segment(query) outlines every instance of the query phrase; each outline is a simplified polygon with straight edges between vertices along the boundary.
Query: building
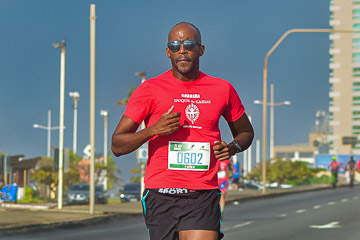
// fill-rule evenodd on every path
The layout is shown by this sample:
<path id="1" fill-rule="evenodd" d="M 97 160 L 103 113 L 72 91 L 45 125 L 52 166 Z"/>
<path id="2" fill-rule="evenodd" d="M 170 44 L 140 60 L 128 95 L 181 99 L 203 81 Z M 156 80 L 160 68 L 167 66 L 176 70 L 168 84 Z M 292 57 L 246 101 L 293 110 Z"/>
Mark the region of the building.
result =
<path id="1" fill-rule="evenodd" d="M 329 110 L 331 131 L 329 137 L 330 149 L 329 154 L 360 154 L 360 143 L 359 139 L 360 131 L 360 34 L 350 33 L 335 33 L 329 35 L 331 43 L 329 51 L 330 55 L 330 65 L 329 63 L 330 73 Z M 329 23 L 331 28 L 337 30 L 347 30 L 360 31 L 360 0 L 330 0 L 330 18 Z M 357 143 L 353 146 L 342 142 L 344 137 L 358 137 Z"/>

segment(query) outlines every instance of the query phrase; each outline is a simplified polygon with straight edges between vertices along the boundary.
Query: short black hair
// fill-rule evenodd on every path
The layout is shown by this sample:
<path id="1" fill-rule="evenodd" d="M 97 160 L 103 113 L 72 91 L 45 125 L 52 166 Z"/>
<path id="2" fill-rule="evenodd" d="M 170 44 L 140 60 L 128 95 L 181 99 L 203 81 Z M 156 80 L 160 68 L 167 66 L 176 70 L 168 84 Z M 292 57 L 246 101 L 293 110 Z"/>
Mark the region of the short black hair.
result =
<path id="1" fill-rule="evenodd" d="M 201 44 L 201 35 L 200 31 L 194 24 L 187 22 L 180 22 L 178 23 L 172 27 L 170 31 L 168 32 L 170 33 L 172 29 L 173 29 L 179 25 L 183 24 L 187 24 L 191 26 L 196 30 L 199 35 L 200 42 Z"/>

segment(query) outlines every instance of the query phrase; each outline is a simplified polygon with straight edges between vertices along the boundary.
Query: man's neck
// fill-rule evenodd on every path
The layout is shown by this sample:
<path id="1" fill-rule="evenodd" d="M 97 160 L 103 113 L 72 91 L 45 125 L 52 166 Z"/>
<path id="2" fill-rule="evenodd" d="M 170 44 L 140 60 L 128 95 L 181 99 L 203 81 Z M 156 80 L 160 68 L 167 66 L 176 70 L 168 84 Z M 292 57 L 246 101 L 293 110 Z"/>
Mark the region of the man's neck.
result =
<path id="1" fill-rule="evenodd" d="M 198 71 L 194 73 L 184 74 L 179 73 L 179 72 L 171 70 L 172 74 L 175 78 L 185 82 L 191 82 L 197 80 L 199 78 L 200 72 Z"/>

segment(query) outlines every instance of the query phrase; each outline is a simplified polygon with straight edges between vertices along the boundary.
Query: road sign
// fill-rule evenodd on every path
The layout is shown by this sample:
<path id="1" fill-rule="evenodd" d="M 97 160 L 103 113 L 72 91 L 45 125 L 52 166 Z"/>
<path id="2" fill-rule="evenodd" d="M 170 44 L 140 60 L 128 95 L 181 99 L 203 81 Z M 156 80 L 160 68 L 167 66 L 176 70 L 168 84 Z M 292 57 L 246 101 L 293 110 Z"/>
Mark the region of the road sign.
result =
<path id="1" fill-rule="evenodd" d="M 89 144 L 84 148 L 83 153 L 84 153 L 86 158 L 89 159 L 91 156 L 91 145 Z"/>
<path id="2" fill-rule="evenodd" d="M 145 162 L 148 158 L 148 150 L 147 146 L 145 147 L 140 147 L 137 152 L 137 158 L 140 160 L 145 160 Z"/>
<path id="3" fill-rule="evenodd" d="M 347 137 L 344 137 L 342 138 L 343 142 L 343 144 L 347 144 L 354 145 L 357 143 L 357 137 L 351 137 L 353 136 L 349 137 L 351 136 Z"/>

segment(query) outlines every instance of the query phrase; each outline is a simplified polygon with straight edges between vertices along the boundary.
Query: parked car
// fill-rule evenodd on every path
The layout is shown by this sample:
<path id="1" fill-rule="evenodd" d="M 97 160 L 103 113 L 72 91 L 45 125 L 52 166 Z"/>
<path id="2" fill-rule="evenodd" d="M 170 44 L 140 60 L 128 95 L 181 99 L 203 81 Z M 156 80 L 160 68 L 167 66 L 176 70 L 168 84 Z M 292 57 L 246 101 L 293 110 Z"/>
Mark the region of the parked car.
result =
<path id="1" fill-rule="evenodd" d="M 125 185 L 124 188 L 119 191 L 121 203 L 122 202 L 139 201 L 141 197 L 140 198 L 141 194 L 140 192 L 141 190 L 141 184 L 139 183 L 131 183 Z"/>
<path id="2" fill-rule="evenodd" d="M 262 184 L 255 181 L 249 180 L 244 180 L 243 186 L 245 187 L 243 188 L 250 189 L 262 190 L 263 188 Z"/>
<path id="3" fill-rule="evenodd" d="M 73 184 L 70 188 L 67 195 L 67 200 L 68 204 L 83 203 L 89 203 L 89 200 L 90 188 L 89 184 Z M 100 185 L 96 185 L 95 188 L 95 203 L 99 203 L 106 204 L 107 202 L 108 197 L 107 196 L 107 192 L 102 188 L 104 187 Z"/>

